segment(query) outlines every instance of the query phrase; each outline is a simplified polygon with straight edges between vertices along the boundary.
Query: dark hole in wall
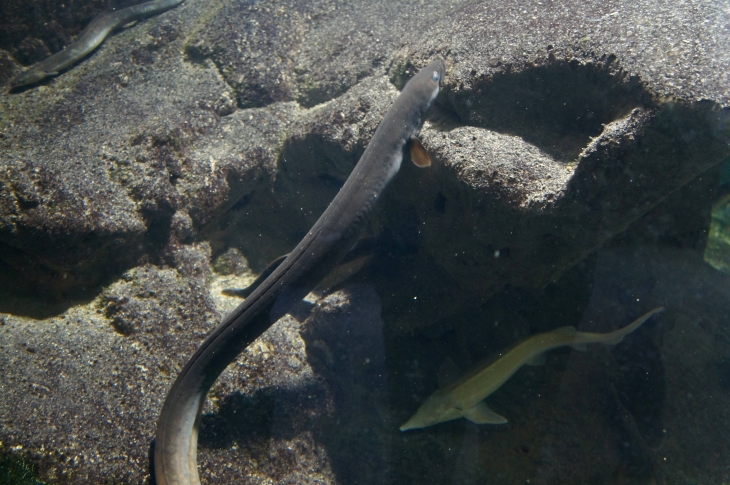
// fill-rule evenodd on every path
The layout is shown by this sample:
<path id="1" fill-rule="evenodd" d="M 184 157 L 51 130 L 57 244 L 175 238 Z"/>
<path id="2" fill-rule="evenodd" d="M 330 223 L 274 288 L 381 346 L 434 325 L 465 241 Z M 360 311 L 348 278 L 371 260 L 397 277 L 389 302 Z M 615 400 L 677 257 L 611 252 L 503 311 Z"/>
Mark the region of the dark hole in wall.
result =
<path id="1" fill-rule="evenodd" d="M 575 61 L 563 62 L 527 69 L 517 73 L 503 72 L 490 76 L 483 76 L 473 80 L 469 89 L 448 93 L 448 97 L 461 123 L 519 136 L 559 160 L 572 161 L 589 142 L 591 137 L 597 136 L 602 132 L 604 124 L 614 121 L 636 107 L 645 106 L 651 102 L 650 96 L 643 89 L 637 77 L 628 77 L 623 73 L 612 73 L 604 64 L 584 64 Z"/>

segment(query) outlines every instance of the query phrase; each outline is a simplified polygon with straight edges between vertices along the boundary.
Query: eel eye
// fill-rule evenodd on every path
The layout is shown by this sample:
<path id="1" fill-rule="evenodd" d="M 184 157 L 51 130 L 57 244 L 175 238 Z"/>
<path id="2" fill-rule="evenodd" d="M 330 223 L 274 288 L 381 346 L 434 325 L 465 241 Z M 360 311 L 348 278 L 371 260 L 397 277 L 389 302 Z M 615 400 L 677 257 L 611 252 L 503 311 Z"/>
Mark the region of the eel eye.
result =
<path id="1" fill-rule="evenodd" d="M 432 78 L 434 82 L 438 83 L 440 80 L 440 75 L 438 71 L 434 71 L 432 75 Z"/>

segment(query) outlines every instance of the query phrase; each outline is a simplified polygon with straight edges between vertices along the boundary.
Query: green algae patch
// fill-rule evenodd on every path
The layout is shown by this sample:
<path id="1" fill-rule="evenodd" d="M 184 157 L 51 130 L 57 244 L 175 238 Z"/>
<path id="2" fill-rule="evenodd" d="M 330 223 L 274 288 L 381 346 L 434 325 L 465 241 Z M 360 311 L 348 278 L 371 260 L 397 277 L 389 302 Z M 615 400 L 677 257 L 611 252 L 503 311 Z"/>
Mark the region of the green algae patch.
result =
<path id="1" fill-rule="evenodd" d="M 721 170 L 720 181 L 721 192 L 727 192 L 713 205 L 710 228 L 704 254 L 704 260 L 713 267 L 719 270 L 730 274 L 730 158 L 725 160 Z"/>
<path id="2" fill-rule="evenodd" d="M 23 485 L 47 485 L 46 483 L 38 479 L 37 469 L 34 463 L 29 460 L 7 453 L 2 453 L 0 456 L 0 483 L 6 484 Z"/>
<path id="3" fill-rule="evenodd" d="M 704 258 L 707 263 L 717 269 L 730 274 L 730 198 L 726 198 L 722 203 L 715 207 L 712 213 L 712 219 L 709 232 L 707 244 L 705 249 Z"/>

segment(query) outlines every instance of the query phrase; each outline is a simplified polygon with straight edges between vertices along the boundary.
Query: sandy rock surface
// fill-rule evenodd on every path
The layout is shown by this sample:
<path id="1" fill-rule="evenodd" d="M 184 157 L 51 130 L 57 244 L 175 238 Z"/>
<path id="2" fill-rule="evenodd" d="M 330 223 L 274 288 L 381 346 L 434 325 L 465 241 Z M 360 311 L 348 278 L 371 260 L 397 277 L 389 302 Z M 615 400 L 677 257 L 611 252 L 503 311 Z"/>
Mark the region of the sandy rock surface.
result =
<path id="1" fill-rule="evenodd" d="M 375 258 L 349 282 L 300 305 L 230 366 L 211 392 L 202 424 L 199 457 L 203 483 L 331 483 L 483 483 L 587 483 L 603 474 L 659 483 L 730 481 L 714 450 L 726 449 L 728 433 L 709 425 L 727 391 L 727 340 L 723 331 L 722 280 L 694 256 L 703 246 L 720 162 L 730 154 L 730 10 L 723 2 L 541 2 L 271 0 L 234 2 L 194 0 L 117 32 L 83 62 L 37 85 L 5 92 L 12 75 L 71 41 L 97 12 L 135 2 L 82 2 L 28 12 L 27 2 L 11 1 L 0 23 L 0 354 L 0 450 L 4 456 L 33 461 L 41 478 L 52 483 L 141 483 L 149 479 L 149 450 L 161 404 L 174 377 L 203 338 L 238 301 L 220 294 L 223 288 L 245 286 L 271 260 L 293 248 L 337 193 L 399 90 L 416 70 L 438 55 L 448 60 L 447 79 L 420 137 L 435 162 L 425 171 L 404 163 L 367 230 Z M 597 360 L 559 354 L 541 371 L 530 368 L 494 405 L 511 418 L 506 428 L 483 428 L 460 421 L 405 435 L 396 429 L 436 387 L 436 375 L 445 356 L 465 368 L 535 332 L 565 325 L 624 325 L 651 305 L 668 306 L 638 346 L 597 352 Z M 638 282 L 630 298 L 604 290 L 591 297 L 606 267 L 637 270 L 616 280 Z M 596 248 L 647 245 L 647 252 L 607 263 Z M 645 364 L 658 384 L 652 387 L 615 374 Z M 682 422 L 702 388 L 704 415 Z M 681 454 L 708 457 L 701 466 L 689 464 Z M 659 245 L 683 249 L 680 257 L 654 249 Z M 668 286 L 651 294 L 649 280 L 664 280 Z M 660 404 L 650 410 L 635 404 L 651 398 Z M 575 368 L 591 369 L 590 383 Z M 702 308 L 704 325 L 692 320 Z"/>

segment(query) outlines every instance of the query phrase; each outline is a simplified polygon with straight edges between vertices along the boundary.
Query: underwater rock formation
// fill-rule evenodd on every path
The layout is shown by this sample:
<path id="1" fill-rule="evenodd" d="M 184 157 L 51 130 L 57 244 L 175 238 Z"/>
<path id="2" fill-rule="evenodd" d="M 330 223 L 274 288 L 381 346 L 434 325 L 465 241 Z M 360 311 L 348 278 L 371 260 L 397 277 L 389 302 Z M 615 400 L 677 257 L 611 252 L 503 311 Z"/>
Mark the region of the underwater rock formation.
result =
<path id="1" fill-rule="evenodd" d="M 589 300 L 593 251 L 610 241 L 617 245 L 625 229 L 699 179 L 730 153 L 728 12 L 715 2 L 541 2 L 422 2 L 390 1 L 360 2 L 277 0 L 222 2 L 187 0 L 179 8 L 116 33 L 84 61 L 38 86 L 0 94 L 0 313 L 3 341 L 0 437 L 3 451 L 35 460 L 44 479 L 90 484 L 112 477 L 123 483 L 140 483 L 148 472 L 147 456 L 161 402 L 178 369 L 233 301 L 219 297 L 219 279 L 246 276 L 217 274 L 210 267 L 231 248 L 237 248 L 255 271 L 292 248 L 333 198 L 408 76 L 437 54 L 451 63 L 435 111 L 420 137 L 435 161 L 428 171 L 404 166 L 370 226 L 377 258 L 356 278 L 375 287 L 382 313 L 391 403 L 373 398 L 372 408 L 388 407 L 401 422 L 429 392 L 440 362 L 423 363 L 434 341 L 489 340 L 489 350 L 504 348 L 515 338 L 554 326 L 577 324 Z M 347 351 L 318 336 L 307 340 L 290 318 L 259 347 L 244 354 L 214 389 L 201 436 L 201 476 L 210 483 L 232 483 L 258 466 L 261 484 L 315 474 L 325 484 L 351 477 L 356 458 L 343 445 L 331 416 L 341 416 L 349 398 L 332 370 Z M 404 461 L 386 469 L 396 483 L 446 483 L 457 465 L 463 478 L 510 482 L 509 466 L 538 458 L 536 448 L 504 460 L 504 468 L 486 476 L 478 456 L 445 453 L 490 436 L 490 431 L 449 428 L 432 441 L 400 436 L 394 424 L 391 434 L 379 427 L 363 443 L 387 447 Z M 0 84 L 40 53 L 61 48 L 58 38 L 15 32 L 0 53 Z M 265 439 L 252 435 L 272 433 L 268 406 L 280 405 L 293 427 Z M 709 222 L 708 201 L 696 190 L 681 200 Z M 532 437 L 520 434 L 490 446 L 490 452 L 518 449 Z M 313 398 L 310 404 L 294 391 L 268 391 L 280 378 Z M 227 433 L 239 412 L 256 421 Z M 531 294 L 550 294 L 530 307 L 513 312 Z M 559 464 L 542 462 L 546 475 L 565 478 Z M 473 342 L 463 365 L 488 350 Z M 288 474 L 268 462 L 276 457 L 293 468 Z M 685 478 L 711 482 L 718 476 L 692 475 Z M 527 317 L 562 315 L 536 324 Z M 425 467 L 421 457 L 442 457 Z M 562 444 L 549 443 L 558 456 Z"/>

